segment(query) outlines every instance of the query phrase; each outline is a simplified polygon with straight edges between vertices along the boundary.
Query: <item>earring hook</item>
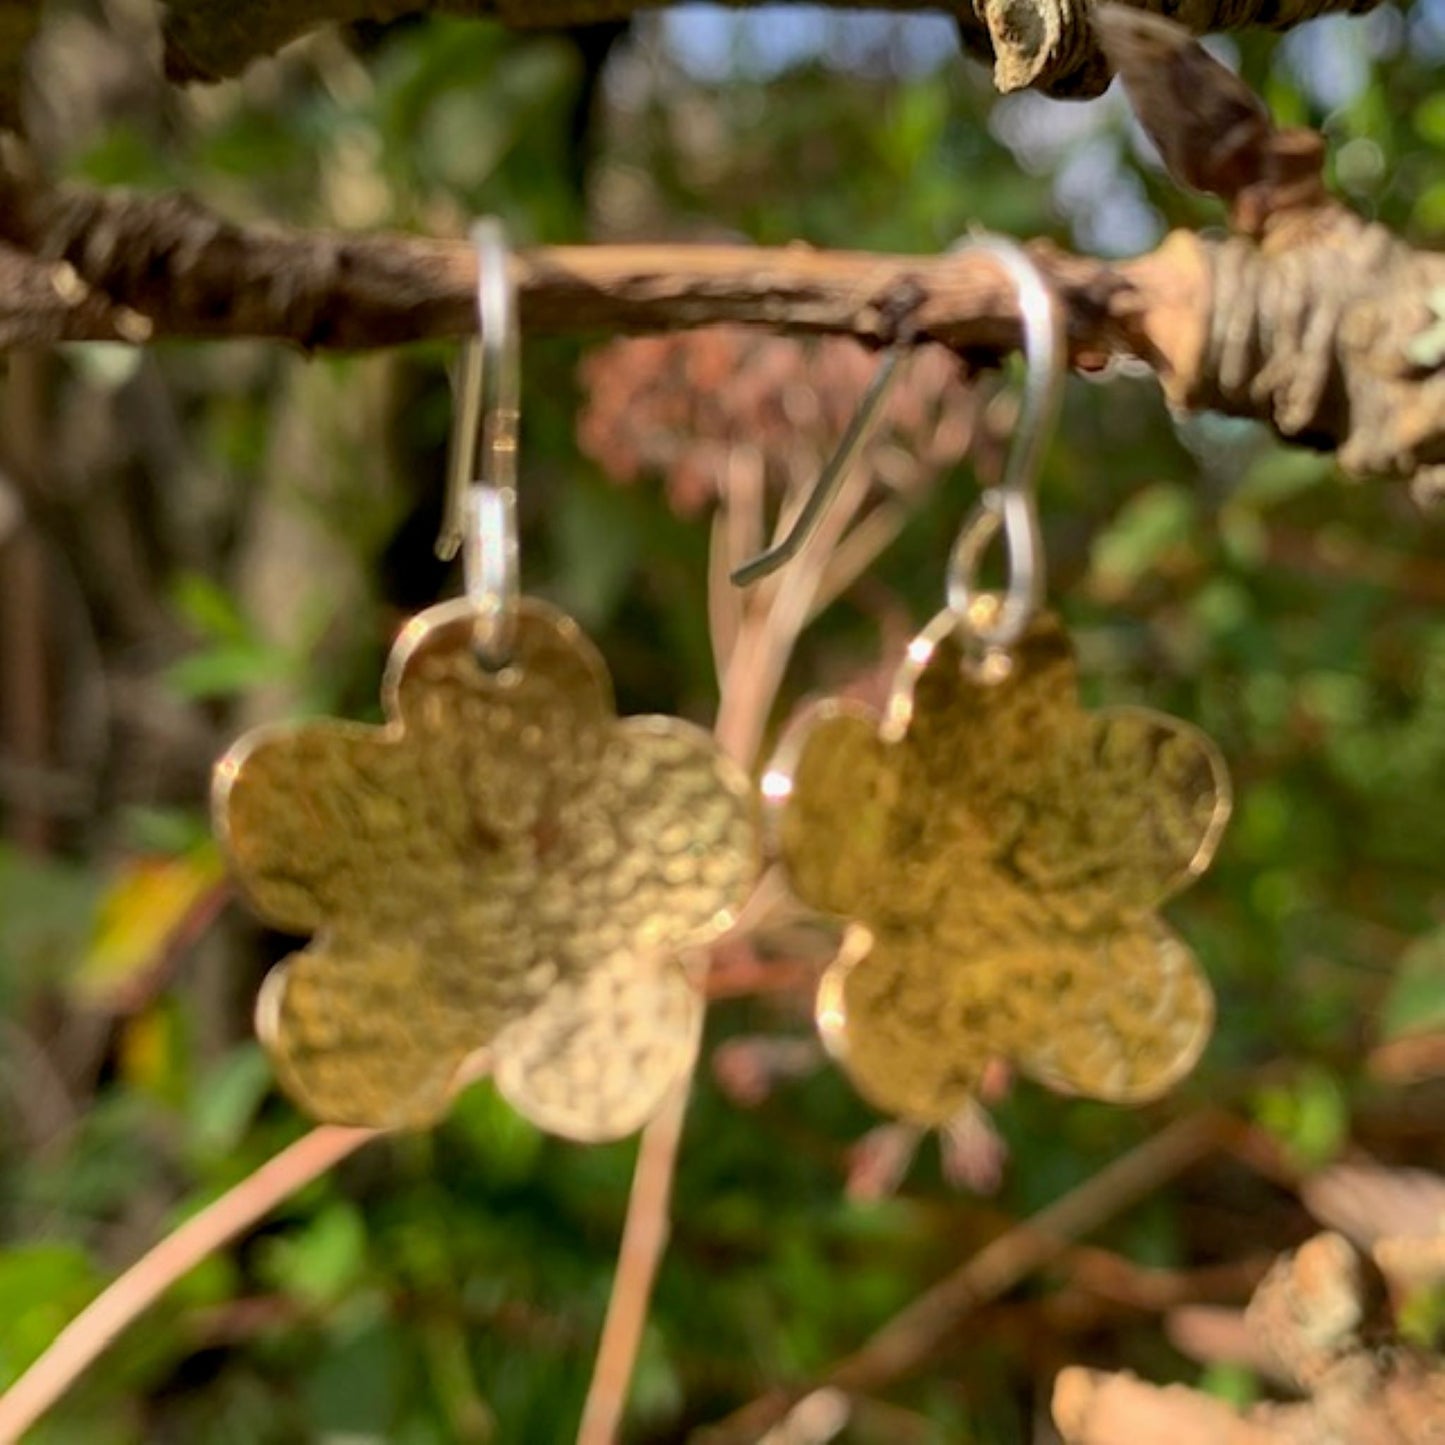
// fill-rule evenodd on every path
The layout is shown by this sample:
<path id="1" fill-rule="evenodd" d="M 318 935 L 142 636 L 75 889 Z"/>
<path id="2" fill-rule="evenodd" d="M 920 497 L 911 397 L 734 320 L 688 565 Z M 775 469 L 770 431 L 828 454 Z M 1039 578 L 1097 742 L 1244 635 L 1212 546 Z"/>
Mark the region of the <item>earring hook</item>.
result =
<path id="1" fill-rule="evenodd" d="M 896 344 L 884 354 L 840 442 L 784 538 L 734 570 L 729 579 L 735 586 L 746 587 L 777 571 L 796 556 L 814 533 L 856 460 L 871 440 L 882 417 L 883 407 L 900 374 L 904 349 Z"/>
<path id="2" fill-rule="evenodd" d="M 1036 497 L 1037 479 L 1046 446 L 1057 418 L 1066 370 L 1064 327 L 1057 295 L 1043 273 L 1021 245 L 1010 238 L 984 234 L 959 245 L 955 254 L 985 253 L 1005 270 L 1016 291 L 1023 326 L 1026 373 L 1020 413 L 1000 485 L 985 491 L 961 529 L 951 551 L 947 574 L 947 602 L 959 628 L 989 649 L 1006 649 L 1017 642 L 1041 606 L 1045 595 L 1045 565 Z M 987 547 L 1002 527 L 1008 564 L 1008 584 L 1001 600 L 979 588 L 978 576 Z"/>
<path id="3" fill-rule="evenodd" d="M 948 606 L 961 626 L 988 647 L 1005 648 L 1015 643 L 1041 604 L 1044 596 L 1044 565 L 1034 489 L 1043 450 L 1056 419 L 1065 371 L 1064 332 L 1057 299 L 1046 278 L 1021 245 L 1006 237 L 984 234 L 967 236 L 950 248 L 951 254 L 985 253 L 1002 267 L 1015 287 L 1022 316 L 1027 374 L 1019 423 L 1001 486 L 986 491 L 953 545 L 947 575 Z M 901 374 L 904 348 L 901 342 L 886 352 L 838 448 L 823 471 L 785 538 L 732 572 L 732 583 L 745 587 L 771 574 L 796 556 L 814 532 L 852 465 L 875 433 L 887 397 Z M 1009 583 L 1004 599 L 991 618 L 984 617 L 977 577 L 985 552 L 1001 525 L 1004 529 L 1009 559 Z"/>
<path id="4" fill-rule="evenodd" d="M 435 552 L 445 561 L 462 552 L 465 595 L 477 610 L 477 649 L 486 662 L 500 667 L 510 655 L 520 591 L 518 530 L 516 516 L 517 459 L 520 400 L 520 331 L 516 288 L 504 226 L 496 217 L 479 220 L 470 232 L 478 263 L 478 336 L 465 345 L 456 371 L 454 416 L 449 449 L 444 519 Z"/>

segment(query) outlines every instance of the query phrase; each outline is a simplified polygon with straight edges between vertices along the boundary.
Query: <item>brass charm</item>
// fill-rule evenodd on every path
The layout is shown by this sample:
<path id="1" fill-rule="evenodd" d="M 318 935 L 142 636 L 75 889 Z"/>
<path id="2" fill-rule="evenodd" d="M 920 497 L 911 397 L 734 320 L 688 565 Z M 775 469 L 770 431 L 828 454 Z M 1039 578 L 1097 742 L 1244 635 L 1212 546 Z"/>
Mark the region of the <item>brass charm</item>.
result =
<path id="1" fill-rule="evenodd" d="M 460 599 L 414 618 L 396 642 L 383 685 L 385 726 L 326 721 L 258 730 L 240 740 L 217 766 L 213 800 L 217 829 L 254 907 L 276 926 L 316 937 L 268 977 L 258 1007 L 258 1029 L 286 1089 L 303 1109 L 324 1121 L 382 1127 L 424 1127 L 444 1114 L 467 1056 L 488 1047 L 497 1085 L 519 1111 L 545 1129 L 578 1139 L 618 1138 L 646 1121 L 694 1057 L 703 1008 L 676 955 L 721 935 L 745 900 L 758 871 L 751 783 L 702 730 L 673 717 L 616 718 L 609 677 L 598 654 L 570 618 L 531 600 L 518 604 L 511 666 L 488 672 L 472 648 L 476 610 Z"/>
<path id="2" fill-rule="evenodd" d="M 810 906 L 855 920 L 820 988 L 816 1013 L 823 1037 L 868 1100 L 929 1126 L 943 1124 L 971 1097 L 990 1058 L 1004 1057 L 1035 1078 L 1061 1090 L 1115 1102 L 1141 1101 L 1164 1092 L 1194 1065 L 1213 1027 L 1212 995 L 1190 951 L 1153 911 L 1209 865 L 1231 808 L 1225 763 L 1210 740 L 1188 723 L 1134 706 L 1082 711 L 1071 648 L 1057 619 L 1038 618 L 1012 651 L 1006 676 L 991 682 L 967 663 L 946 611 L 913 643 L 883 723 L 860 707 L 828 703 L 763 784 L 766 795 L 780 803 L 779 846 L 795 893 Z"/>

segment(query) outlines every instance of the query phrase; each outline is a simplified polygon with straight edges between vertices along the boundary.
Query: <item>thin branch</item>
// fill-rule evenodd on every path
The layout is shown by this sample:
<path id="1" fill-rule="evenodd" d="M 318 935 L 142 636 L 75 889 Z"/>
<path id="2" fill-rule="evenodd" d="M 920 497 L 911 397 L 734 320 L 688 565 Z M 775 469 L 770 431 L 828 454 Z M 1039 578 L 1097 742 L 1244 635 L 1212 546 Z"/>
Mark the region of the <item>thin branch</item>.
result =
<path id="1" fill-rule="evenodd" d="M 1244 233 L 1217 240 L 1177 231 L 1149 255 L 1113 264 L 1036 243 L 1030 249 L 1065 308 L 1071 364 L 1092 372 L 1116 358 L 1137 358 L 1153 370 L 1175 405 L 1267 421 L 1283 436 L 1317 449 L 1339 449 L 1344 468 L 1359 475 L 1413 477 L 1423 488 L 1445 470 L 1445 381 L 1433 308 L 1445 286 L 1445 256 L 1416 250 L 1327 198 L 1317 181 L 1324 154 L 1311 133 L 1231 128 L 1229 156 L 1211 167 L 1200 144 L 1185 149 L 1190 184 L 1202 177 L 1227 192 Z M 0 347 L 84 340 L 251 337 L 288 341 L 307 349 L 388 346 L 475 330 L 476 256 L 467 244 L 392 234 L 346 235 L 231 224 L 183 197 L 114 194 L 48 186 L 0 165 Z M 541 332 L 661 332 L 711 325 L 739 325 L 800 334 L 851 336 L 872 347 L 908 338 L 943 344 L 973 363 L 988 364 L 1020 343 L 1020 322 L 1012 286 L 992 261 L 976 254 L 912 256 L 733 246 L 537 247 L 514 257 L 524 326 Z M 1216 66 L 1195 69 L 1197 84 L 1239 88 L 1238 79 Z M 1196 104 L 1184 113 L 1201 123 L 1218 109 Z M 1198 47 L 1174 27 L 1158 25 L 1181 45 Z"/>
<path id="2" fill-rule="evenodd" d="M 214 81 L 240 75 L 254 60 L 273 54 L 292 41 L 326 27 L 370 20 L 388 22 L 406 14 L 448 13 L 498 21 L 516 30 L 548 30 L 614 23 L 644 11 L 664 8 L 681 0 L 164 0 L 164 69 L 171 82 Z M 1087 0 L 824 0 L 834 10 L 869 8 L 908 12 L 929 11 L 954 17 L 965 52 L 993 67 L 996 86 L 1005 91 L 1031 86 L 1058 96 L 1089 96 L 1103 91 L 1112 73 L 1093 27 Z M 1130 0 L 1142 12 L 1168 13 L 1197 34 L 1257 25 L 1284 31 L 1321 14 L 1372 10 L 1381 0 Z M 22 76 L 26 52 L 41 22 L 41 0 L 0 0 L 0 127 L 19 127 Z M 744 8 L 758 0 L 724 0 L 733 8 Z"/>
<path id="3" fill-rule="evenodd" d="M 684 1084 L 643 1133 L 630 1194 L 616 1273 L 578 1437 L 578 1445 L 610 1445 L 617 1439 L 647 1319 L 652 1291 L 668 1238 L 672 1187 L 683 1131 L 689 1086 Z M 759 750 L 786 666 L 839 537 L 863 499 L 868 477 L 860 467 L 848 478 L 845 492 L 793 565 L 757 606 L 746 610 L 729 653 L 714 732 L 721 749 L 750 770 Z M 777 877 L 770 875 L 761 882 L 736 933 L 776 902 Z M 728 550 L 726 533 L 714 531 L 714 543 Z"/>
<path id="4" fill-rule="evenodd" d="M 265 1216 L 279 1203 L 379 1135 L 377 1131 L 326 1126 L 312 1130 L 172 1232 L 102 1291 L 0 1398 L 0 1445 L 13 1445 L 52 1407 L 112 1342 L 174 1284 L 217 1249 Z"/>
<path id="5" fill-rule="evenodd" d="M 0 346 L 87 340 L 260 338 L 291 342 L 307 350 L 374 348 L 475 331 L 477 260 L 469 244 L 396 234 L 347 235 L 230 224 L 186 199 L 8 186 L 0 173 L 0 238 L 36 260 L 12 279 L 0 271 Z M 995 354 L 1015 347 L 1020 335 L 1017 307 L 1007 278 L 987 259 L 832 252 L 792 247 L 638 245 L 534 248 L 514 256 L 523 326 L 541 332 L 643 333 L 732 324 L 792 333 L 848 335 L 874 346 L 892 342 L 905 317 L 919 341 L 938 341 L 957 351 Z M 1070 313 L 1074 358 L 1101 362 L 1130 338 L 1147 347 L 1146 312 L 1178 310 L 1177 288 L 1188 280 L 1179 267 L 1154 281 L 1147 262 L 1119 265 L 1044 251 L 1039 258 L 1063 294 Z M 116 307 L 133 316 L 128 339 L 115 319 Z"/>
<path id="6" fill-rule="evenodd" d="M 1214 1111 L 1203 1111 L 1175 1122 L 1127 1154 L 1108 1165 L 1066 1195 L 992 1241 L 943 1280 L 913 1301 L 856 1351 L 827 1370 L 820 1379 L 803 1388 L 762 1397 L 696 1437 L 701 1445 L 744 1445 L 775 1424 L 801 1396 L 824 1384 L 853 1394 L 874 1392 L 922 1366 L 970 1312 L 1007 1292 L 1031 1274 L 1065 1254 L 1071 1241 L 1089 1232 L 1140 1201 L 1207 1155 L 1220 1141 L 1221 1119 Z"/>
<path id="7" fill-rule="evenodd" d="M 1200 1160 L 1216 1146 L 1220 1124 L 1213 1112 L 1205 1111 L 1178 1120 L 984 1248 L 898 1314 L 859 1349 L 828 1371 L 827 1382 L 852 1391 L 871 1391 L 917 1368 L 930 1356 L 964 1316 L 1062 1255 L 1071 1241 L 1090 1232 L 1150 1194 Z"/>
<path id="8" fill-rule="evenodd" d="M 408 12 L 454 13 L 494 19 L 516 29 L 551 29 L 617 21 L 646 10 L 664 8 L 678 0 L 166 0 L 165 64 L 171 80 L 216 79 L 239 74 L 253 59 L 273 52 L 292 39 L 330 23 L 393 18 Z M 1110 73 L 1089 23 L 1088 7 L 1079 0 L 850 0 L 826 0 L 832 9 L 877 8 L 941 12 L 955 17 L 966 50 L 992 64 L 999 89 L 1010 90 L 1032 85 L 1057 95 L 1095 95 L 1107 85 Z M 1140 9 L 1167 12 L 1197 32 L 1261 25 L 1283 31 L 1321 13 L 1370 10 L 1380 0 L 1135 0 Z M 725 0 L 739 9 L 755 0 Z"/>
<path id="9" fill-rule="evenodd" d="M 662 1112 L 647 1125 L 642 1134 L 614 1280 L 576 1445 L 612 1445 L 618 1436 L 646 1324 L 653 1287 L 670 1232 L 669 1211 L 691 1080 L 680 1086 Z"/>

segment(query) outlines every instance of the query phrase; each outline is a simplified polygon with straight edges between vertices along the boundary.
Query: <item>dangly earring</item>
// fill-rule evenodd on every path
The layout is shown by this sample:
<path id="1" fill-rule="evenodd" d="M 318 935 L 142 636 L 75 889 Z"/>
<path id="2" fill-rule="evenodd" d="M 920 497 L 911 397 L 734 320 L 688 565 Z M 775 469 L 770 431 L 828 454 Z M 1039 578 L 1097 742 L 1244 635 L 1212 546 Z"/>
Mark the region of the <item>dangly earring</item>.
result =
<path id="1" fill-rule="evenodd" d="M 1042 612 L 1045 567 L 1033 489 L 1043 446 L 1056 415 L 1065 362 L 1058 305 L 1044 277 L 1014 242 L 983 237 L 961 247 L 991 255 L 1016 285 L 1024 322 L 1027 382 L 1017 434 L 1001 485 L 985 492 L 951 551 L 946 606 L 910 644 L 883 717 L 836 700 L 816 707 L 785 738 L 762 783 L 776 845 L 793 891 L 813 908 L 849 919 L 841 949 L 819 986 L 815 1015 L 823 1040 L 865 1096 L 880 1108 L 925 1125 L 944 1125 L 972 1100 L 991 1061 L 1002 1059 L 1059 1090 L 1122 1103 L 1161 1094 L 1194 1065 L 1212 1029 L 1213 997 L 1187 945 L 1158 917 L 1157 908 L 1209 866 L 1231 808 L 1224 761 L 1210 740 L 1190 724 L 1140 707 L 1082 710 L 1071 647 L 1058 619 Z M 985 551 L 1001 533 L 1009 571 L 1002 594 L 978 585 Z M 797 535 L 744 570 L 746 581 L 781 564 L 802 539 Z"/>
<path id="2" fill-rule="evenodd" d="M 330 720 L 266 727 L 243 736 L 217 765 L 213 791 L 214 822 L 245 895 L 268 923 L 313 938 L 266 978 L 256 1022 L 286 1092 L 317 1120 L 380 1127 L 420 1127 L 438 1120 L 482 1049 L 501 1094 L 542 1129 L 581 1140 L 616 1138 L 644 1124 L 692 1064 L 703 1006 L 677 955 L 722 934 L 751 890 L 759 866 L 752 784 L 701 729 L 674 717 L 616 717 L 609 675 L 599 654 L 570 617 L 520 593 L 515 489 L 519 408 L 519 335 L 509 257 L 497 222 L 477 226 L 480 334 L 463 359 L 449 473 L 448 521 L 438 550 L 463 555 L 465 594 L 414 617 L 398 635 L 383 678 L 384 726 Z"/>

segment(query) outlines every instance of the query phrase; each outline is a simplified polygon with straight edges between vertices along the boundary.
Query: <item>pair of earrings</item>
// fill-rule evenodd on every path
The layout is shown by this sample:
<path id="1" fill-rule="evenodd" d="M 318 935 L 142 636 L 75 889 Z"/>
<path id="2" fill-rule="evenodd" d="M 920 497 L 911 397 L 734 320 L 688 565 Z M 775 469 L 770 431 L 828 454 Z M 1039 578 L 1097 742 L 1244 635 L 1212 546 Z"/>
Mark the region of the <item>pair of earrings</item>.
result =
<path id="1" fill-rule="evenodd" d="M 571 618 L 519 592 L 515 506 L 519 331 L 506 249 L 495 222 L 478 226 L 480 335 L 465 356 L 452 452 L 445 554 L 463 553 L 465 596 L 421 613 L 399 634 L 383 681 L 384 727 L 330 721 L 264 728 L 243 737 L 217 766 L 213 810 L 234 870 L 256 909 L 274 925 L 315 937 L 266 979 L 257 1024 L 286 1090 L 308 1112 L 329 1122 L 415 1128 L 440 1119 L 480 1049 L 503 1096 L 543 1130 L 586 1141 L 621 1137 L 646 1122 L 692 1065 L 701 1031 L 702 1000 L 681 959 L 733 925 L 761 870 L 763 822 L 751 781 L 699 728 L 673 717 L 617 718 L 604 662 Z M 842 703 L 822 704 L 790 732 L 762 780 L 763 813 L 794 891 L 807 904 L 852 920 L 817 997 L 819 1031 L 864 1095 L 884 1109 L 930 1125 L 954 1116 L 998 1056 L 1053 1086 L 1109 1100 L 1157 1095 L 1194 1063 L 1211 1029 L 1211 997 L 1186 946 L 1157 918 L 1156 907 L 1208 864 L 1230 808 L 1227 776 L 1214 746 L 1191 726 L 1138 708 L 1083 712 L 1065 633 L 1046 615 L 1033 479 L 1064 371 L 1057 305 L 1044 279 L 1011 242 L 977 241 L 1018 285 L 1030 368 L 1018 446 L 1000 487 L 987 491 L 952 552 L 947 606 L 912 643 L 882 720 Z M 892 353 L 789 540 L 738 575 L 744 583 L 784 563 L 799 547 L 865 440 L 897 368 Z M 1002 597 L 977 586 L 983 553 L 1002 530 L 1010 577 Z"/>

